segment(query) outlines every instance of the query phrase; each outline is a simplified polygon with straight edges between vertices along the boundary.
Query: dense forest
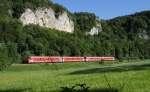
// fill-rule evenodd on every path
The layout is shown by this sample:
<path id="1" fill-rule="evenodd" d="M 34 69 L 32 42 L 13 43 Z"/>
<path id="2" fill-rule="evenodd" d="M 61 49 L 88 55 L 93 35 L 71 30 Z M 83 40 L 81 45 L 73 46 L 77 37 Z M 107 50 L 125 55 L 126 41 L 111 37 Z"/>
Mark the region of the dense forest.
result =
<path id="1" fill-rule="evenodd" d="M 150 59 L 150 38 L 149 40 L 150 34 L 150 11 L 146 11 L 138 13 L 131 15 L 119 17 L 113 19 L 107 20 L 101 20 L 103 31 L 98 34 L 93 36 L 84 34 L 86 30 L 87 31 L 91 28 L 96 25 L 97 19 L 96 15 L 91 13 L 84 12 L 80 13 L 71 13 L 66 9 L 62 6 L 58 4 L 55 4 L 48 0 L 0 0 L 0 65 L 9 65 L 12 63 L 23 63 L 26 57 L 31 55 L 42 56 L 114 56 L 118 59 L 136 58 L 139 59 Z M 38 7 L 49 7 L 49 6 L 53 8 L 56 12 L 56 16 L 63 11 L 67 11 L 69 15 L 73 20 L 75 25 L 75 31 L 73 34 L 62 32 L 52 29 L 39 27 L 38 25 L 33 25 L 23 26 L 19 19 L 18 19 L 23 12 L 25 8 L 30 8 L 34 10 Z"/>

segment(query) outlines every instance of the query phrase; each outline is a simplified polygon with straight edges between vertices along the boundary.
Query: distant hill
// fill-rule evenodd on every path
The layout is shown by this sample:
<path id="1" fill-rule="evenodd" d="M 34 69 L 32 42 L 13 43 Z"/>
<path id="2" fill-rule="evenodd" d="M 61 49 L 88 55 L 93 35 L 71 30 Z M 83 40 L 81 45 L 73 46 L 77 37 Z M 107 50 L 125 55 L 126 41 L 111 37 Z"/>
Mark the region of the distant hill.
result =
<path id="1" fill-rule="evenodd" d="M 130 15 L 126 16 L 119 17 L 109 20 L 100 20 L 95 14 L 86 12 L 74 13 L 69 12 L 66 8 L 58 4 L 54 4 L 52 1 L 46 0 L 1 0 L 0 3 L 0 48 L 7 52 L 11 51 L 11 53 L 5 53 L 7 57 L 11 56 L 16 58 L 13 59 L 13 63 L 17 62 L 21 62 L 28 56 L 34 55 L 55 56 L 115 56 L 119 59 L 136 58 L 141 59 L 145 59 L 150 58 L 150 42 L 149 44 L 150 38 L 150 11 L 145 11 Z M 0 53 L 0 56 L 4 56 L 4 53 Z"/>
<path id="2" fill-rule="evenodd" d="M 113 38 L 114 41 L 118 42 L 118 48 L 121 48 L 123 45 L 122 50 L 125 50 L 122 52 L 128 52 L 127 56 L 132 56 L 149 58 L 150 54 L 149 52 L 150 50 L 149 46 L 150 36 L 150 11 L 142 11 L 144 12 L 140 12 L 130 15 L 119 17 L 109 20 L 103 21 L 102 26 L 106 33 L 109 37 Z"/>
<path id="3" fill-rule="evenodd" d="M 109 26 L 111 26 L 112 30 L 116 30 L 120 31 L 125 32 L 128 34 L 129 34 L 128 38 L 131 39 L 129 38 L 133 36 L 130 36 L 130 34 L 136 35 L 140 38 L 143 39 L 148 40 L 150 36 L 150 25 L 149 27 L 150 23 L 150 11 L 142 11 L 144 12 L 134 13 L 136 14 L 120 17 L 119 17 L 106 21 Z M 106 26 L 106 30 L 110 30 L 108 29 L 107 29 L 108 27 Z"/>

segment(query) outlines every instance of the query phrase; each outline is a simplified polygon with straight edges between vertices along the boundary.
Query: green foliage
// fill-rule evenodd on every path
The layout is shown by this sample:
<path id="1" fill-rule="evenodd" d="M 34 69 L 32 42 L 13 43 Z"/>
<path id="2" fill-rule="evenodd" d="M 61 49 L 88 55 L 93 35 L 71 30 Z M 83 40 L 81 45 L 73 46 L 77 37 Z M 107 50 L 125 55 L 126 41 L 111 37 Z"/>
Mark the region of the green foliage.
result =
<path id="1" fill-rule="evenodd" d="M 8 56 L 8 52 L 6 48 L 7 47 L 5 47 L 1 45 L 0 48 L 0 71 L 1 71 L 7 68 L 11 63 L 10 62 L 10 58 Z"/>
<path id="2" fill-rule="evenodd" d="M 120 17 L 113 19 L 105 21 L 102 22 L 102 25 L 103 29 L 107 35 L 109 37 L 113 38 L 112 41 L 113 44 L 115 44 L 115 54 L 117 58 L 128 57 L 137 57 L 142 59 L 143 58 L 150 58 L 149 55 L 149 49 L 147 48 L 149 45 L 149 38 L 147 39 L 143 37 L 139 36 L 142 34 L 145 36 L 146 36 L 150 37 L 149 32 L 149 16 L 150 12 L 148 11 L 144 11 L 144 12 L 133 14 L 135 15 L 123 16 L 125 17 Z M 109 39 L 111 38 L 106 38 Z"/>
<path id="3" fill-rule="evenodd" d="M 77 24 L 76 27 L 80 28 L 78 29 L 81 30 L 83 32 L 87 32 L 91 30 L 91 27 L 92 29 L 95 25 L 96 27 L 96 15 L 92 13 L 82 12 L 78 13 L 75 13 L 74 16 L 76 20 L 75 20 Z"/>
<path id="4" fill-rule="evenodd" d="M 0 71 L 1 71 L 8 68 L 13 62 L 15 62 L 19 61 L 19 58 L 15 44 L 9 43 L 8 44 L 0 43 Z"/>

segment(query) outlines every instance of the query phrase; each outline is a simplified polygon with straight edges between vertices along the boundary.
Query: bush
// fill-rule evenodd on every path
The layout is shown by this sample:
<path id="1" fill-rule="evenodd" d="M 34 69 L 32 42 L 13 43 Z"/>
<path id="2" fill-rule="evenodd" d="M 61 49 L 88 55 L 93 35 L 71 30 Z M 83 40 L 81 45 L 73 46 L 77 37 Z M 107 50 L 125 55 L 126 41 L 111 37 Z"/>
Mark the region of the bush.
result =
<path id="1" fill-rule="evenodd" d="M 19 56 L 16 49 L 16 46 L 13 44 L 12 43 L 6 44 L 1 43 L 0 46 L 0 71 L 7 69 L 14 61 L 19 61 Z"/>
<path id="2" fill-rule="evenodd" d="M 3 47 L 1 44 L 0 49 L 0 71 L 1 71 L 5 69 L 9 66 L 11 65 L 11 60 L 8 56 L 8 50 L 6 46 L 5 48 L 3 44 Z"/>

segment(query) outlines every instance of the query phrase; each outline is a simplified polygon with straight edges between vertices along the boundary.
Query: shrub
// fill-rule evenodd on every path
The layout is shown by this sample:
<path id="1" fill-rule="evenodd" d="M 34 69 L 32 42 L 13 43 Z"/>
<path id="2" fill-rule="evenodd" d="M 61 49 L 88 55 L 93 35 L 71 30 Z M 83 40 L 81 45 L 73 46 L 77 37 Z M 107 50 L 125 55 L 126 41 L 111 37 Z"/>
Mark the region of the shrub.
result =
<path id="1" fill-rule="evenodd" d="M 8 56 L 8 50 L 6 46 L 5 48 L 3 44 L 3 47 L 1 44 L 0 49 L 0 71 L 1 71 L 5 69 L 9 66 L 11 65 L 11 60 Z"/>
<path id="2" fill-rule="evenodd" d="M 18 59 L 19 56 L 17 52 L 16 46 L 13 44 L 12 43 L 6 44 L 1 43 L 0 46 L 0 71 L 7 69 L 14 61 L 18 61 L 19 57 Z"/>

